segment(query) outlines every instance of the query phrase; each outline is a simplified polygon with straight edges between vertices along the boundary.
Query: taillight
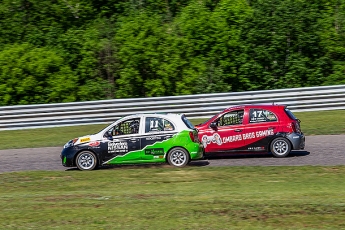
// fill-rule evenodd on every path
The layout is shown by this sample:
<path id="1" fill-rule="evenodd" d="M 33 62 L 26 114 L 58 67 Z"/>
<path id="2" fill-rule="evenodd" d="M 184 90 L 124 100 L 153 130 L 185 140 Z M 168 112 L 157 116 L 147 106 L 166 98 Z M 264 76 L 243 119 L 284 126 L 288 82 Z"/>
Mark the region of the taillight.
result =
<path id="1" fill-rule="evenodd" d="M 301 132 L 300 127 L 298 123 L 299 122 L 292 122 L 291 125 L 293 132 L 300 133 Z"/>
<path id="2" fill-rule="evenodd" d="M 293 123 L 292 121 L 291 125 L 293 132 L 296 132 L 296 129 L 294 121 Z"/>
<path id="3" fill-rule="evenodd" d="M 190 131 L 189 133 L 190 139 L 191 137 L 192 142 L 195 142 L 195 139 L 194 132 Z"/>
<path id="4" fill-rule="evenodd" d="M 298 122 L 295 123 L 295 124 L 297 132 L 300 133 L 301 133 L 300 123 Z"/>
<path id="5" fill-rule="evenodd" d="M 192 141 L 198 143 L 199 141 L 198 134 L 195 132 L 191 131 L 190 130 L 189 135 Z"/>
<path id="6" fill-rule="evenodd" d="M 194 135 L 195 138 L 195 142 L 200 143 L 199 137 L 198 136 L 198 132 L 195 132 Z"/>

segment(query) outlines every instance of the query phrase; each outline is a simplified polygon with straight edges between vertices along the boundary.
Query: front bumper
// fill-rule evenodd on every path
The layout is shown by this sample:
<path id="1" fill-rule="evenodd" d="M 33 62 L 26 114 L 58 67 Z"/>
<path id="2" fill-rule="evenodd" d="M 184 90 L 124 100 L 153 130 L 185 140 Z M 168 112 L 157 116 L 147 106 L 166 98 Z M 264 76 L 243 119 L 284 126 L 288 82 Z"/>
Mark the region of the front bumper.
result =
<path id="1" fill-rule="evenodd" d="M 75 166 L 74 161 L 75 153 L 76 155 L 77 151 L 74 147 L 67 147 L 69 148 L 64 148 L 61 153 L 60 157 L 62 162 L 62 165 L 66 167 L 73 167 Z"/>
<path id="2" fill-rule="evenodd" d="M 287 137 L 290 141 L 292 144 L 292 149 L 295 150 L 303 150 L 305 147 L 305 137 L 303 133 L 292 133 L 287 136 Z"/>

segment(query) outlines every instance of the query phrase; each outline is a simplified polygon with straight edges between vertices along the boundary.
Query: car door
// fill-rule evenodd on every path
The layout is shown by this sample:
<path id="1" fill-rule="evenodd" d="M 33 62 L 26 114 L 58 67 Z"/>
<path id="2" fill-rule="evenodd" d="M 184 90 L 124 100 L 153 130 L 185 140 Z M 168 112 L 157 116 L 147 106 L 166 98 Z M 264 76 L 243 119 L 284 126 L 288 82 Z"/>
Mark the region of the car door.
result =
<path id="1" fill-rule="evenodd" d="M 101 145 L 103 158 L 103 162 L 106 162 L 116 158 L 115 162 L 116 161 L 127 161 L 140 160 L 140 148 L 141 150 L 140 141 L 140 127 L 141 117 L 131 118 L 117 123 L 106 132 Z"/>
<path id="2" fill-rule="evenodd" d="M 156 159 L 160 158 L 164 158 L 165 152 L 164 148 L 159 143 L 171 138 L 176 132 L 174 123 L 166 118 L 151 116 L 147 116 L 149 117 L 145 117 L 145 124 L 144 133 L 141 138 L 141 146 L 143 150 L 142 153 L 142 159 L 147 161 Z"/>
<path id="3" fill-rule="evenodd" d="M 201 138 L 205 148 L 205 152 L 228 152 L 237 151 L 244 146 L 244 141 L 242 137 L 242 133 L 244 133 L 245 129 L 243 122 L 244 110 L 242 109 L 230 111 L 224 114 L 218 118 L 212 123 L 216 125 L 212 129 L 212 126 L 205 130 Z"/>
<path id="4" fill-rule="evenodd" d="M 246 127 L 246 131 L 243 137 L 247 151 L 267 151 L 269 146 L 270 142 L 276 133 L 279 132 L 279 123 L 277 115 L 273 112 L 267 109 L 257 108 L 249 108 L 248 111 L 249 118 Z"/>

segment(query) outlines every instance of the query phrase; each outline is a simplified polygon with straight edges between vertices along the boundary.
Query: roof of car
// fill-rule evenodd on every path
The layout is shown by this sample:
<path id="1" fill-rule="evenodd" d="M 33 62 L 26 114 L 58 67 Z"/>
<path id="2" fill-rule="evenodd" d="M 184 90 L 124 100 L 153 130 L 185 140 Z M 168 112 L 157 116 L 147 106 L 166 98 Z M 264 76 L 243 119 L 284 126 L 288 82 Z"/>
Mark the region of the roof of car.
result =
<path id="1" fill-rule="evenodd" d="M 265 108 L 265 109 L 281 107 L 281 108 L 285 108 L 286 106 L 287 105 L 275 104 L 246 104 L 242 105 L 238 105 L 232 106 L 224 110 L 242 109 L 247 108 Z"/>
<path id="2" fill-rule="evenodd" d="M 138 114 L 134 114 L 122 117 L 121 119 L 131 117 L 145 116 L 148 117 L 150 116 L 155 117 L 168 117 L 172 118 L 172 119 L 181 117 L 184 114 L 172 113 L 136 113 Z"/>
<path id="3" fill-rule="evenodd" d="M 158 116 L 156 115 L 161 116 L 171 116 L 176 117 L 180 117 L 184 114 L 172 113 L 142 113 L 137 115 L 152 116 Z"/>

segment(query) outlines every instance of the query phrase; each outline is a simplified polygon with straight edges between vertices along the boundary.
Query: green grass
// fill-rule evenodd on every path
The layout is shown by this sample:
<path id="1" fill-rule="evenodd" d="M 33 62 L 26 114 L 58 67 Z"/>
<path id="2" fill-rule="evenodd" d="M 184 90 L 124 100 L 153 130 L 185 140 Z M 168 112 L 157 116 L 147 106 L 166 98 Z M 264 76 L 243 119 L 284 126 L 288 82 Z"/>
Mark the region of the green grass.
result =
<path id="1" fill-rule="evenodd" d="M 335 110 L 331 111 L 313 112 L 309 112 L 293 113 L 302 121 L 301 123 L 302 131 L 307 135 L 328 135 L 341 134 L 345 134 L 345 110 Z"/>
<path id="2" fill-rule="evenodd" d="M 345 229 L 345 166 L 323 167 L 318 166 L 292 167 L 202 167 L 192 166 L 180 169 L 163 165 L 154 166 L 120 166 L 110 169 L 87 172 L 83 171 L 41 171 L 6 173 L 0 174 L 0 229 L 192 229 Z"/>
<path id="3" fill-rule="evenodd" d="M 22 148 L 35 147 L 61 146 L 71 139 L 77 137 L 98 132 L 105 127 L 104 123 L 99 125 L 89 125 L 51 128 L 35 129 L 21 130 L 7 131 L 0 131 L 1 143 L 0 149 Z M 332 111 L 312 112 L 294 113 L 301 121 L 302 131 L 307 135 L 318 135 L 322 134 L 326 135 L 333 134 L 345 134 L 345 110 L 336 110 Z M 196 120 L 190 120 L 195 124 L 201 123 L 207 119 L 194 119 Z"/>
<path id="4" fill-rule="evenodd" d="M 345 229 L 345 166 L 262 167 L 205 167 L 191 166 L 181 169 L 163 165 L 144 165 L 140 166 L 117 166 L 113 168 L 88 172 L 75 170 L 59 171 L 37 171 L 6 173 L 0 174 L 0 229 L 236 229 Z M 92 125 L 90 126 L 81 126 L 9 131 L 0 131 L 2 149 L 31 147 L 62 146 L 68 139 L 97 132 L 106 125 Z M 294 113 L 302 122 L 302 129 L 306 135 L 333 134 L 345 134 L 345 110 L 335 111 Z M 195 125 L 206 119 L 192 120 Z"/>

